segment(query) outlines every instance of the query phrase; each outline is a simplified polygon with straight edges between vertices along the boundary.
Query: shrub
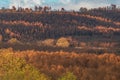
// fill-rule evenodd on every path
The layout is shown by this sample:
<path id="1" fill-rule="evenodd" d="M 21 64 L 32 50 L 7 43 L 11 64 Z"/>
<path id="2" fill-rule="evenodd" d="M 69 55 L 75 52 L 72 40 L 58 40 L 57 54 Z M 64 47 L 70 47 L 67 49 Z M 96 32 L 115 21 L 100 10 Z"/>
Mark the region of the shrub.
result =
<path id="1" fill-rule="evenodd" d="M 52 48 L 55 44 L 55 40 L 53 39 L 47 39 L 43 41 L 42 40 L 43 45 L 48 46 L 52 46 Z"/>
<path id="2" fill-rule="evenodd" d="M 20 41 L 15 38 L 10 38 L 12 39 L 8 40 L 8 43 L 11 44 L 22 44 Z"/>
<path id="3" fill-rule="evenodd" d="M 70 45 L 69 40 L 68 42 L 67 38 L 61 37 L 63 38 L 59 38 L 57 41 L 56 45 L 59 47 L 69 47 Z"/>
<path id="4" fill-rule="evenodd" d="M 68 72 L 65 74 L 60 78 L 57 80 L 77 80 L 76 76 L 72 73 L 70 72 Z"/>

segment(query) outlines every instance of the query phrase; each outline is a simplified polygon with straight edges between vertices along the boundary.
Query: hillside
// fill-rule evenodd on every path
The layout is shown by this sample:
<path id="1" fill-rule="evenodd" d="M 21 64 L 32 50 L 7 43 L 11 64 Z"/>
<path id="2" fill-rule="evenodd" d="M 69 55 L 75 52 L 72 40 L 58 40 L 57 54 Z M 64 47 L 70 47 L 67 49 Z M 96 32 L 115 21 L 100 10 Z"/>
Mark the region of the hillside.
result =
<path id="1" fill-rule="evenodd" d="M 90 9 L 89 10 L 85 8 L 80 8 L 80 11 L 67 11 L 63 8 L 60 10 L 50 10 L 50 8 L 45 6 L 44 8 L 35 6 L 35 10 L 27 8 L 23 8 L 19 7 L 16 9 L 13 5 L 13 9 L 0 9 L 0 80 L 120 80 L 120 23 L 120 9 L 113 5 L 112 4 L 112 8 L 107 7 Z"/>
<path id="2" fill-rule="evenodd" d="M 24 12 L 20 11 L 0 11 L 0 37 L 2 42 L 9 42 L 13 37 L 22 43 L 34 43 L 43 41 L 48 39 L 52 39 L 55 41 L 55 45 L 58 38 L 64 37 L 67 38 L 70 42 L 71 46 L 78 47 L 106 47 L 114 47 L 119 48 L 120 46 L 120 24 L 119 19 L 120 15 L 118 10 L 107 10 L 101 9 L 97 8 L 99 9 L 93 9 L 86 11 L 82 12 L 78 12 L 72 11 L 71 12 L 67 11 L 35 11 L 31 12 L 25 11 Z"/>

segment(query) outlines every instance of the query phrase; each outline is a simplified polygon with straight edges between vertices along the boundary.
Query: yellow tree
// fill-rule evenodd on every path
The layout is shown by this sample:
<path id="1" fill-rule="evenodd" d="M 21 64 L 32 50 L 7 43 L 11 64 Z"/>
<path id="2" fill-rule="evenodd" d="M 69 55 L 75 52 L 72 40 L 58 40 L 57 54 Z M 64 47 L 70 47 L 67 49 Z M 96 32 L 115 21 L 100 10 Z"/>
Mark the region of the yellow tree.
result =
<path id="1" fill-rule="evenodd" d="M 69 47 L 70 45 L 69 40 L 68 42 L 67 38 L 62 37 L 58 39 L 56 45 L 59 47 Z"/>

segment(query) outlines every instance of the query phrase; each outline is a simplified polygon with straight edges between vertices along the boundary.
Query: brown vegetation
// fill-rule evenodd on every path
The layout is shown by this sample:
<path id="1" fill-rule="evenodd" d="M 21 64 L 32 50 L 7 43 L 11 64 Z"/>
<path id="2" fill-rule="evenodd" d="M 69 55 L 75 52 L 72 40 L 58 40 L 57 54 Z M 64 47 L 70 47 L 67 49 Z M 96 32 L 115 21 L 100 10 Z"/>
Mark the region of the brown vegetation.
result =
<path id="1" fill-rule="evenodd" d="M 62 75 L 67 72 L 73 72 L 73 73 L 77 78 L 77 80 L 119 80 L 120 78 L 119 71 L 120 73 L 120 56 L 118 55 L 112 54 L 108 54 L 106 53 L 101 55 L 91 54 L 84 53 L 82 54 L 77 54 L 73 52 L 71 53 L 65 52 L 59 51 L 61 52 L 45 52 L 41 51 L 41 52 L 31 50 L 33 51 L 28 51 L 16 52 L 12 53 L 18 57 L 20 57 L 25 58 L 26 62 L 32 65 L 38 69 L 39 69 L 39 71 L 52 78 L 52 80 L 57 80 Z"/>
<path id="2" fill-rule="evenodd" d="M 106 11 L 102 10 L 101 14 L 105 15 L 108 17 L 110 17 L 110 19 L 109 19 L 102 15 L 98 16 L 97 13 L 99 14 L 101 10 L 97 9 L 99 10 L 91 10 L 83 12 L 74 12 L 50 11 L 44 12 L 42 13 L 38 11 L 39 12 L 2 12 L 1 10 L 0 15 L 0 33 L 3 37 L 3 41 L 9 40 L 9 39 L 14 37 L 20 40 L 21 41 L 28 41 L 28 37 L 29 39 L 29 41 L 42 40 L 42 39 L 53 38 L 58 38 L 68 36 L 84 36 L 103 35 L 101 36 L 107 35 L 111 36 L 114 35 L 118 35 L 118 37 L 120 33 L 119 25 L 118 21 L 113 21 L 114 18 L 111 18 L 112 17 L 108 15 L 108 16 L 106 15 Z M 110 13 L 117 14 L 116 17 L 120 15 L 116 13 L 117 12 L 109 11 L 107 12 Z"/>
<path id="3" fill-rule="evenodd" d="M 31 43 L 36 45 L 36 44 L 40 46 L 40 45 L 51 46 L 56 46 L 57 40 L 62 37 L 68 38 L 71 37 L 71 40 L 69 40 L 69 47 L 104 47 L 104 43 L 108 43 L 112 46 L 106 46 L 109 47 L 119 48 L 120 37 L 120 28 L 118 24 L 119 24 L 117 19 L 117 21 L 112 20 L 115 19 L 110 17 L 113 15 L 106 15 L 108 12 L 108 14 L 111 13 L 113 14 L 115 18 L 119 16 L 120 16 L 118 13 L 111 10 L 108 10 L 107 12 L 103 9 L 104 10 L 99 9 L 95 10 L 90 10 L 83 12 L 76 12 L 58 11 L 51 11 L 43 12 L 39 11 L 27 12 L 18 11 L 14 12 L 7 12 L 1 11 L 0 14 L 0 33 L 1 37 L 0 41 L 3 42 L 8 42 L 13 38 L 15 38 L 22 43 Z M 53 39 L 54 40 L 49 40 L 49 39 Z M 116 17 L 115 15 L 116 13 Z"/>

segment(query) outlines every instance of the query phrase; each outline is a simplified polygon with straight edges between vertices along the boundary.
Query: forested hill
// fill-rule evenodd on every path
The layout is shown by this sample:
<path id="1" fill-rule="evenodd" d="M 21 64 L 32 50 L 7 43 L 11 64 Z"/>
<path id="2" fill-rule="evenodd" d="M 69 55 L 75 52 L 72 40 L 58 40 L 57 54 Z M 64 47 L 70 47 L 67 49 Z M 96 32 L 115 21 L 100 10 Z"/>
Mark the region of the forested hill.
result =
<path id="1" fill-rule="evenodd" d="M 91 36 L 95 35 L 102 36 L 120 36 L 120 17 L 119 10 L 113 10 L 95 9 L 91 9 L 91 10 L 80 12 L 70 11 L 72 12 L 64 11 L 31 11 L 33 12 L 27 11 L 5 11 L 1 10 L 0 13 L 0 32 L 2 39 L 2 41 L 7 41 L 12 38 L 16 38 L 21 41 L 28 41 L 41 40 L 49 38 L 53 38 L 55 39 L 61 37 L 73 36 L 71 37 L 80 36 Z"/>

